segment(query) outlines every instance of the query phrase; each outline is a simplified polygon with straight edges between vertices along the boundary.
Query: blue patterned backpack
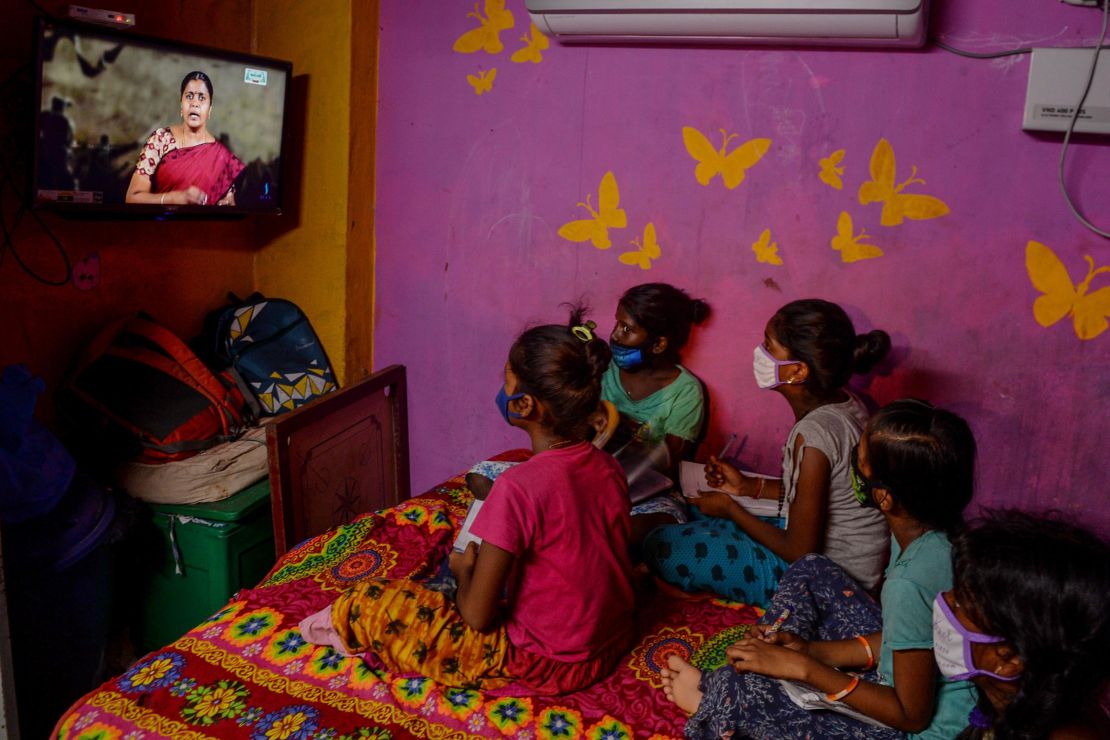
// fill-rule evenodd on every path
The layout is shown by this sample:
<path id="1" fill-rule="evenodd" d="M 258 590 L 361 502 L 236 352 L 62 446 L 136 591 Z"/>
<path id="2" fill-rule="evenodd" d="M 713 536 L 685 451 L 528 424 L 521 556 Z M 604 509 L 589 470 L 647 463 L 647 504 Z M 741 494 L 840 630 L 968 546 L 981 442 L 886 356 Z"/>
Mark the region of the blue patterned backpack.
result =
<path id="1" fill-rule="evenodd" d="M 228 363 L 256 417 L 281 415 L 339 387 L 325 351 L 307 317 L 297 305 L 288 300 L 267 298 L 257 293 L 222 312 L 217 327 L 218 354 Z"/>

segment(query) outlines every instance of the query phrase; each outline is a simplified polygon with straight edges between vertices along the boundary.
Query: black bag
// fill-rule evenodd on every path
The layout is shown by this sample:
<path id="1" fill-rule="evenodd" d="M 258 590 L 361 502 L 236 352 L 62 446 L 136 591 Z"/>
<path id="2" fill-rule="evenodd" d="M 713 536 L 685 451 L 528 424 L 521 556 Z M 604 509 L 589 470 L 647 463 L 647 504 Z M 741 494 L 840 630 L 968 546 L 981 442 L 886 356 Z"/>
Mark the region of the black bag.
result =
<path id="1" fill-rule="evenodd" d="M 339 387 L 325 351 L 307 317 L 297 305 L 288 300 L 267 298 L 258 292 L 220 312 L 215 323 L 216 355 L 228 364 L 244 396 L 257 417 L 278 415 L 299 407 Z"/>

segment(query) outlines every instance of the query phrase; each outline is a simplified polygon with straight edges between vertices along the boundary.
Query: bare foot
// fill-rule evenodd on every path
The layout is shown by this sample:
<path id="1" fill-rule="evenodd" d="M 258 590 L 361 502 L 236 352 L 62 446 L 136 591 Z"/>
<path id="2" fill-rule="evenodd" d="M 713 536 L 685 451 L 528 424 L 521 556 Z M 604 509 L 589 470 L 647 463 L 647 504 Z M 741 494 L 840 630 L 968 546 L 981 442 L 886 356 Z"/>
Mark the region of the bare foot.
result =
<path id="1" fill-rule="evenodd" d="M 675 655 L 670 655 L 667 662 L 668 668 L 662 669 L 661 673 L 665 696 L 688 714 L 696 712 L 702 699 L 702 693 L 699 688 L 701 675 L 701 671 L 683 659 Z"/>

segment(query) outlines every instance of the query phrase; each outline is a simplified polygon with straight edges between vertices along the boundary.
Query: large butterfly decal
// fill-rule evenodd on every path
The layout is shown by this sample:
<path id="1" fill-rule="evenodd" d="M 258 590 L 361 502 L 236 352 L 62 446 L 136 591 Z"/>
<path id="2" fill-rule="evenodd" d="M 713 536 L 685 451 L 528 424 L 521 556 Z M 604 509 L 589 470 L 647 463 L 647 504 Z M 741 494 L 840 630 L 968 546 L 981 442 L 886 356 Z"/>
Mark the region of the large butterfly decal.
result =
<path id="1" fill-rule="evenodd" d="M 559 236 L 570 241 L 577 242 L 591 241 L 596 248 L 609 249 L 612 244 L 607 232 L 611 228 L 624 228 L 628 225 L 625 211 L 619 207 L 619 191 L 615 177 L 611 171 L 607 171 L 600 182 L 598 206 L 595 212 L 588 195 L 585 203 L 576 203 L 591 213 L 591 218 L 571 221 L 563 225 L 558 231 Z"/>
<path id="2" fill-rule="evenodd" d="M 845 149 L 840 149 L 835 151 L 828 156 L 819 160 L 820 171 L 819 176 L 822 182 L 837 190 L 841 190 L 843 186 L 842 177 L 844 173 L 845 169 L 841 163 L 845 155 Z"/>
<path id="3" fill-rule="evenodd" d="M 771 230 L 768 228 L 762 231 L 758 240 L 751 246 L 759 263 L 765 263 L 773 265 L 782 265 L 783 261 L 778 254 L 778 243 L 771 241 Z"/>
<path id="4" fill-rule="evenodd" d="M 479 71 L 477 76 L 468 74 L 467 79 L 468 83 L 473 87 L 476 95 L 481 95 L 492 90 L 493 83 L 496 77 L 497 71 L 496 67 L 486 71 Z"/>
<path id="5" fill-rule="evenodd" d="M 1026 267 L 1033 286 L 1043 293 L 1033 303 L 1034 318 L 1041 326 L 1048 327 L 1069 315 L 1073 318 L 1075 332 L 1082 341 L 1095 338 L 1107 329 L 1110 315 L 1110 285 L 1088 293 L 1091 282 L 1097 274 L 1110 272 L 1110 267 L 1104 266 L 1096 269 L 1092 257 L 1085 256 L 1088 266 L 1087 275 L 1078 286 L 1073 283 L 1065 266 L 1053 251 L 1045 245 L 1035 241 L 1029 241 L 1026 250 Z"/>
<path id="6" fill-rule="evenodd" d="M 639 249 L 635 251 L 625 252 L 618 257 L 623 264 L 638 265 L 643 271 L 651 268 L 653 260 L 658 259 L 662 253 L 657 240 L 656 231 L 653 223 L 648 223 L 645 227 L 642 242 L 635 238 L 630 242 Z"/>
<path id="7" fill-rule="evenodd" d="M 744 180 L 746 171 L 755 165 L 768 151 L 772 142 L 765 138 L 752 139 L 726 153 L 728 143 L 739 135 L 729 134 L 721 128 L 723 141 L 719 150 L 714 148 L 704 134 L 692 127 L 687 126 L 682 129 L 683 141 L 688 152 L 698 163 L 695 172 L 695 178 L 702 186 L 708 186 L 714 177 L 720 174 L 727 189 L 734 189 Z"/>
<path id="8" fill-rule="evenodd" d="M 901 192 L 912 183 L 925 184 L 925 180 L 916 176 L 917 168 L 913 165 L 911 177 L 896 186 L 896 162 L 893 148 L 885 138 L 881 138 L 875 147 L 870 162 L 870 180 L 862 183 L 858 191 L 859 204 L 865 205 L 875 202 L 883 202 L 883 207 L 880 222 L 883 226 L 900 225 L 905 217 L 914 220 L 925 220 L 940 217 L 950 212 L 948 205 L 936 197 L 920 194 L 908 194 Z"/>
<path id="9" fill-rule="evenodd" d="M 475 3 L 474 10 L 466 16 L 476 18 L 481 25 L 464 33 L 455 41 L 453 48 L 456 52 L 468 54 L 483 50 L 490 54 L 499 54 L 504 48 L 499 35 L 503 31 L 513 27 L 514 21 L 512 12 L 504 8 L 505 0 L 485 0 L 484 6 L 485 14 L 480 13 L 478 2 Z"/>
<path id="10" fill-rule="evenodd" d="M 550 45 L 548 38 L 540 32 L 536 26 L 532 24 L 530 30 L 530 35 L 521 36 L 521 40 L 527 44 L 512 54 L 511 61 L 517 63 L 524 63 L 529 62 L 537 64 L 543 60 L 542 52 L 548 49 Z"/>
<path id="11" fill-rule="evenodd" d="M 837 234 L 831 241 L 831 248 L 840 252 L 842 262 L 848 263 L 883 256 L 883 252 L 877 245 L 862 243 L 866 239 L 871 239 L 863 228 L 858 235 L 854 235 L 854 226 L 850 215 L 846 212 L 842 211 L 839 216 L 837 226 Z"/>

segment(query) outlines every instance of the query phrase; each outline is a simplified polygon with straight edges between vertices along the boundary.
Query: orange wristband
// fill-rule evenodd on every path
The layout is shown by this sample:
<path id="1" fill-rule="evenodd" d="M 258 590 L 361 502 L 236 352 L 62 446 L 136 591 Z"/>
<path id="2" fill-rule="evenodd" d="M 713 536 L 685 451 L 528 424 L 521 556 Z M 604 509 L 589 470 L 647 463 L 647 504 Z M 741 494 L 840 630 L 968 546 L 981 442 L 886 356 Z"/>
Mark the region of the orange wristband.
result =
<path id="1" fill-rule="evenodd" d="M 873 651 L 867 639 L 863 635 L 858 635 L 854 638 L 861 642 L 866 651 L 867 657 L 867 663 L 863 667 L 864 670 L 869 670 L 875 666 L 875 660 Z"/>
<path id="2" fill-rule="evenodd" d="M 857 676 L 853 676 L 851 681 L 846 688 L 835 694 L 826 694 L 825 697 L 829 702 L 838 702 L 847 696 L 858 687 L 861 679 Z"/>

